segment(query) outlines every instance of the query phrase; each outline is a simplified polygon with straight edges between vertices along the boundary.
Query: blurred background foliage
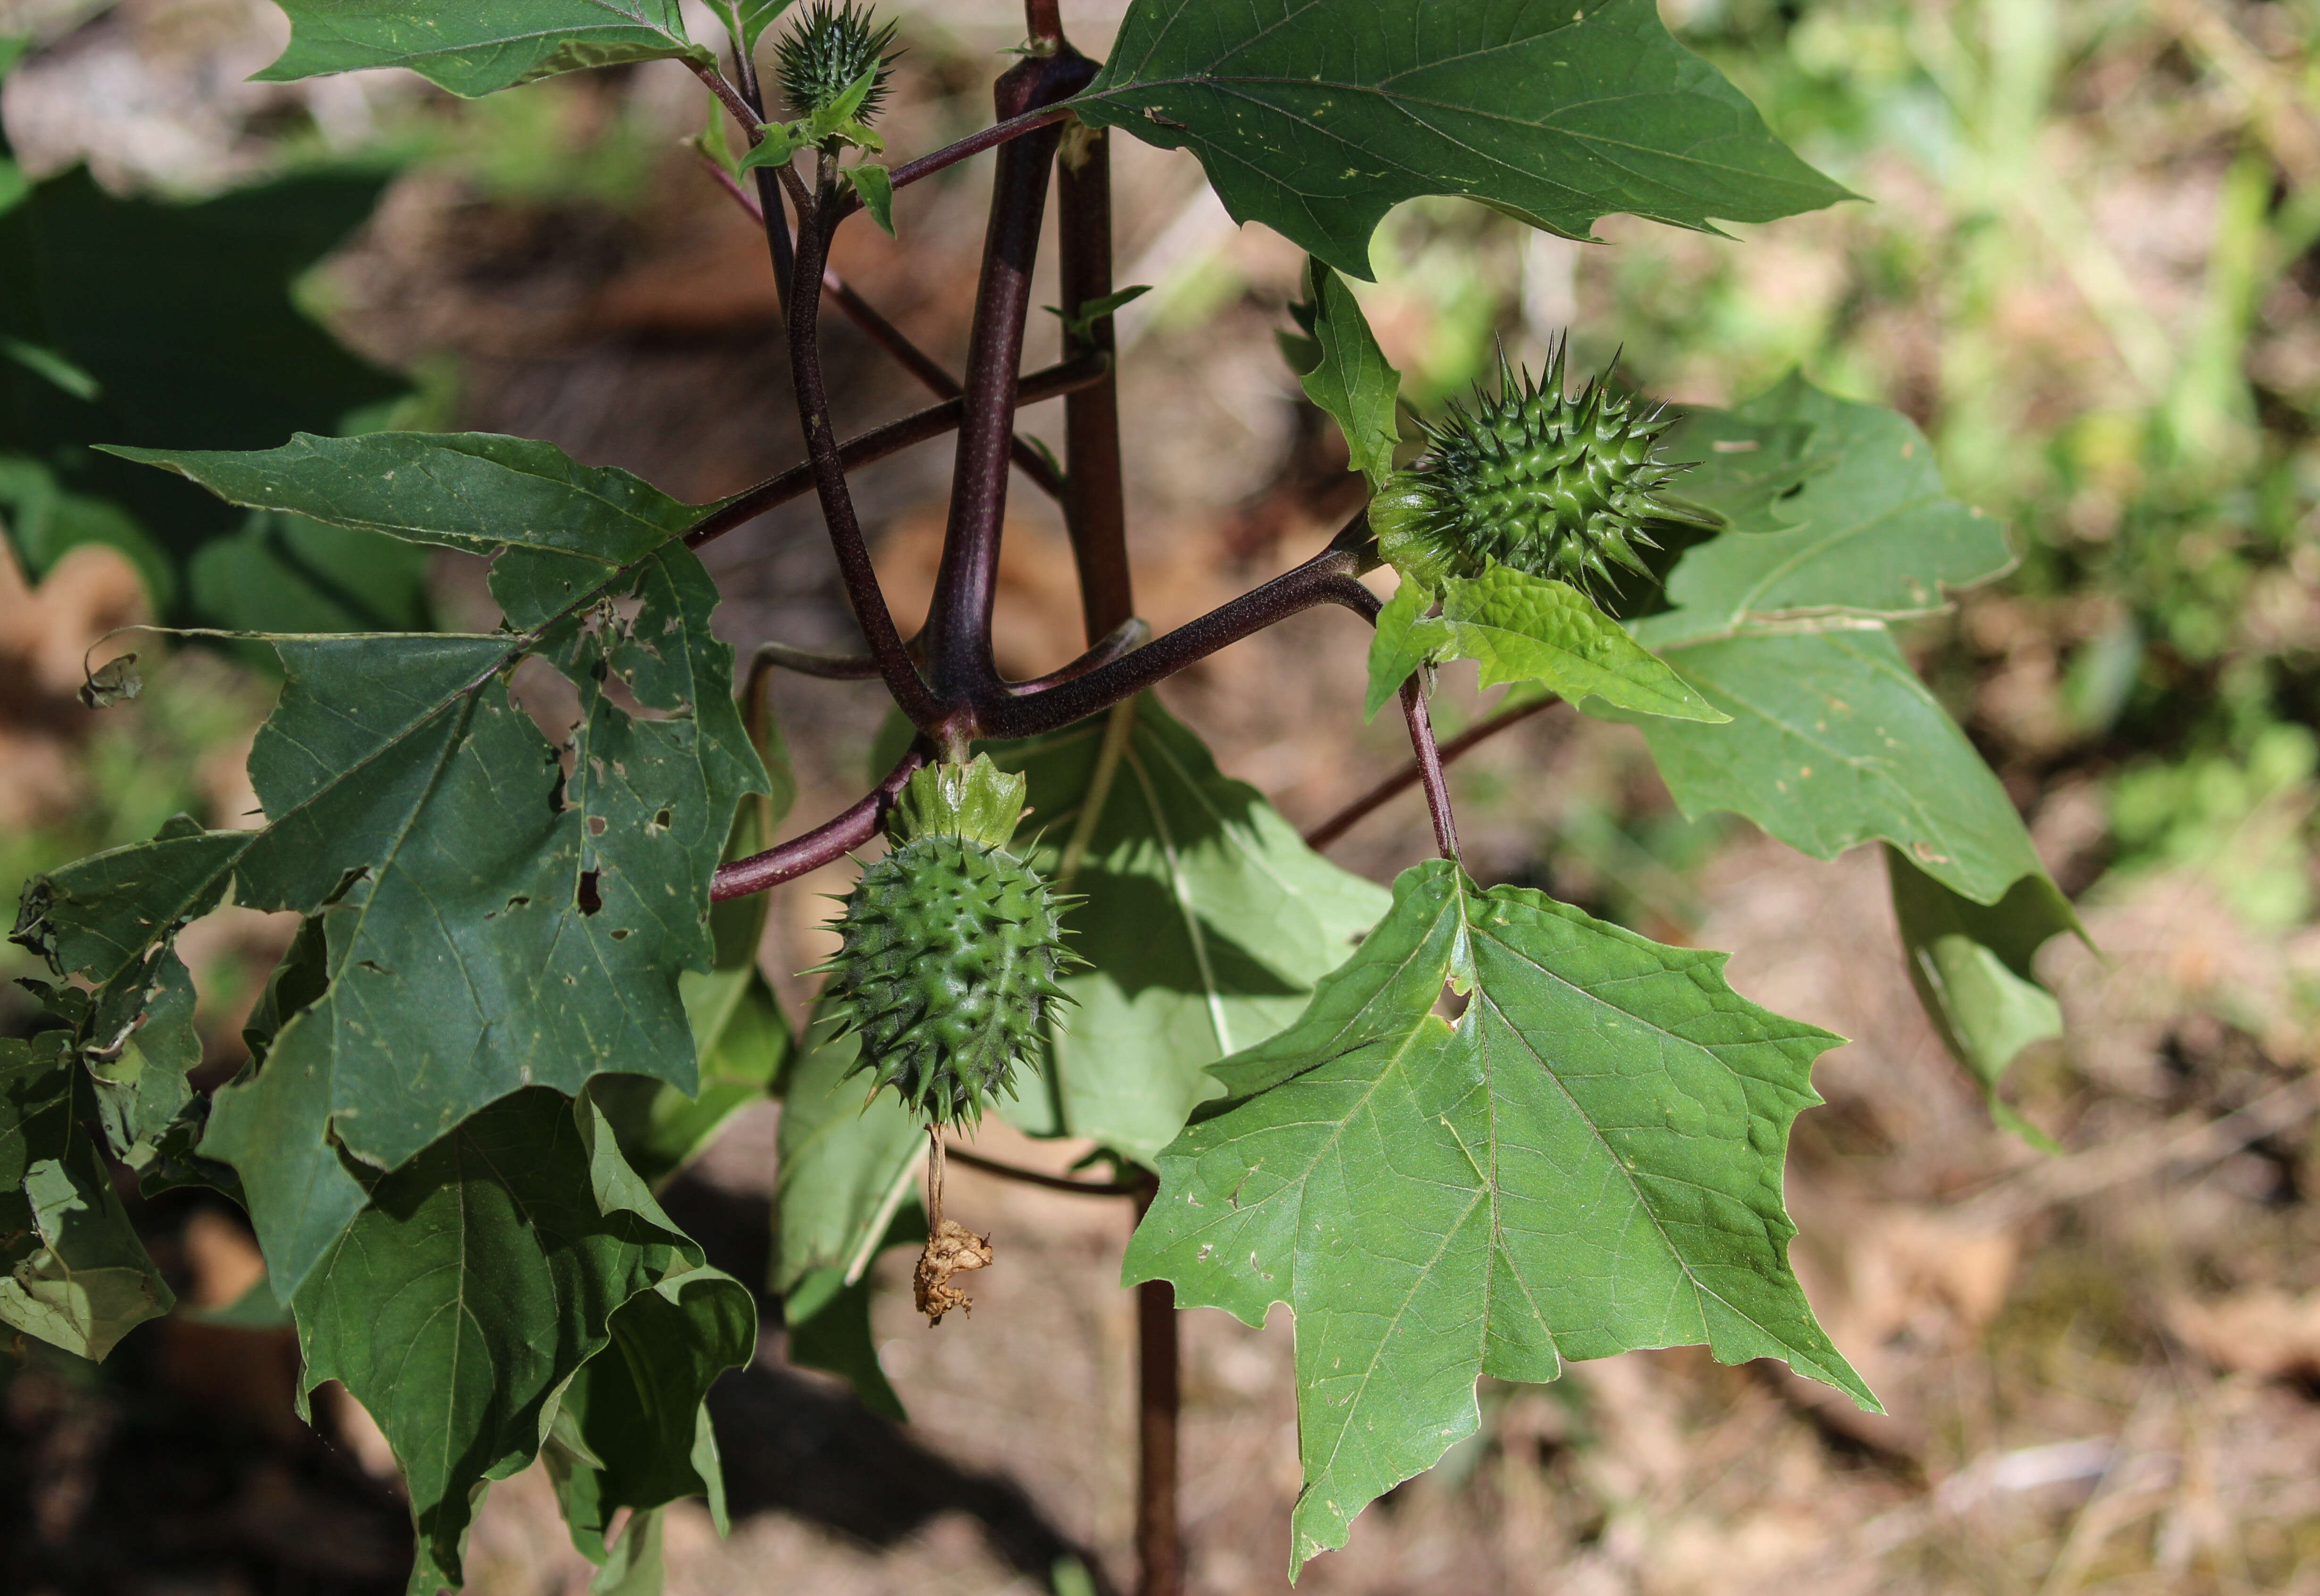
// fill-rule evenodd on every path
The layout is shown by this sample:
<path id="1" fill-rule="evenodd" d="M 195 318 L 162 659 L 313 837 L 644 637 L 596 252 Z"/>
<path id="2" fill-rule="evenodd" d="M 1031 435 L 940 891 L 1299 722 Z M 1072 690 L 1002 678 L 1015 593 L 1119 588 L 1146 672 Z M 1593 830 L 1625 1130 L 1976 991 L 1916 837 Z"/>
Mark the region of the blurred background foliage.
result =
<path id="1" fill-rule="evenodd" d="M 2073 1145 L 2157 1133 L 2165 1115 L 2235 1111 L 2314 1066 L 2320 790 L 2320 0 L 1662 0 L 1670 25 L 1739 84 L 1784 138 L 1866 201 L 1717 240 L 1608 218 L 1596 243 L 1558 240 L 1447 200 L 1405 205 L 1379 231 L 1364 304 L 1421 410 L 1487 378 L 1500 349 L 1535 366 L 1567 328 L 1576 362 L 1677 404 L 1743 400 L 1799 366 L 1826 388 L 1903 409 L 1929 434 L 1953 493 L 2007 521 L 2021 569 L 1908 638 L 1913 657 L 2006 780 L 2063 887 L 2104 911 L 2114 975 L 2083 962 L 2072 1045 L 2021 1073 L 2024 1108 Z M 0 569 L 0 884 L 151 831 L 180 808 L 232 825 L 253 806 L 239 765 L 274 689 L 265 652 L 127 638 L 146 657 L 144 695 L 97 716 L 73 702 L 90 639 L 139 618 L 286 629 L 483 624 L 472 567 L 279 519 L 230 516 L 179 484 L 113 471 L 86 446 L 108 440 L 257 447 L 289 430 L 467 426 L 538 433 L 700 500 L 730 491 L 795 454 L 762 255 L 677 146 L 703 114 L 697 84 L 662 66 L 558 79 L 467 104 L 391 75 L 249 86 L 283 32 L 258 0 L 0 0 L 0 33 L 26 42 L 0 104 L 0 507 L 15 567 Z M 1875 1590 L 2320 1590 L 2320 1499 L 2235 1507 L 2230 1555 L 2191 1519 L 2122 1550 L 2069 1512 L 1957 1531 L 1925 1483 L 2008 1437 L 2113 1436 L 2118 1467 L 2157 1389 L 2196 1354 L 2225 1373 L 2320 1377 L 2320 1152 L 2297 1120 L 2214 1213 L 2150 1175 L 2174 1233 L 2117 1236 L 2070 1210 L 2013 1289 L 1955 1310 L 1977 1362 L 1932 1365 L 1917 1431 L 1817 1437 L 1890 1462 L 1930 1517 L 1894 1528 Z M 1123 150 L 1120 281 L 1155 286 L 1124 313 L 1137 548 L 1146 612 L 1165 625 L 1285 564 L 1351 507 L 1342 447 L 1271 352 L 1302 261 L 1276 238 L 1236 231 L 1180 158 Z M 1773 942 L 1810 967 L 1812 938 L 1890 937 L 1872 884 L 1867 921 L 1832 907 L 1847 875 L 1769 876 L 1743 825 L 1674 812 L 1632 737 L 1549 718 L 1459 770 L 1459 798 L 1483 873 L 1531 883 L 1664 939 Z M 1358 651 L 1262 652 L 1181 688 L 1223 759 L 1301 821 L 1319 820 L 1399 750 L 1358 719 Z M 1567 1472 L 1569 1589 L 1717 1589 L 1720 1563 L 1598 1587 L 1571 1570 L 1615 1555 L 1636 1439 L 1573 1396 L 1495 1392 L 1479 1448 Z M 1799 1158 L 1879 1154 L 1879 1202 L 1934 1199 L 2020 1165 L 1964 1094 L 1939 1112 L 1835 1068 Z M 902 207 L 904 256 L 855 238 L 844 268 L 932 349 L 963 349 L 983 177 L 964 168 Z M 896 149 L 927 149 L 982 122 L 989 69 L 1020 17 L 1010 0 L 907 5 Z M 714 548 L 730 636 L 845 646 L 842 604 L 804 512 Z M 1069 652 L 1072 600 L 1041 506 L 1018 503 L 1002 596 L 1001 661 Z M 240 1066 L 239 1022 L 283 930 L 231 916 L 189 940 L 215 1073 Z M 781 700 L 812 808 L 849 799 L 875 704 L 819 684 Z M 924 595 L 945 462 L 930 454 L 863 491 L 898 607 Z M 2303 1312 L 2261 1357 L 2127 1283 L 2241 1287 L 2256 1276 Z M 1950 1088 L 1901 992 L 1899 1020 L 1799 1009 L 1855 1036 L 1921 1099 Z M 867 418 L 916 400 L 840 327 L 830 333 L 841 413 Z M 218 350 L 262 321 L 266 404 L 221 405 Z M 1337 857 L 1381 875 L 1422 850 L 1422 821 L 1376 822 Z M 1308 1576 L 1325 1590 L 1373 1588 L 1359 1541 Z M 1442 1470 L 1516 1499 L 1527 1488 L 1469 1447 Z M 1221 1407 L 1255 1402 L 1222 1329 L 1210 1392 Z M 1717 1374 L 1671 1364 L 1686 1401 L 1746 1408 Z M 1075 37 L 1099 47 L 1121 5 L 1065 0 Z M 777 922 L 767 967 L 780 982 L 813 961 Z M 1491 708 L 1453 680 L 1439 717 L 1453 730 Z M 1056 1465 L 1064 1513 L 1103 1471 Z M 2181 997 L 2211 966 L 2239 981 L 2225 998 Z M 1644 1401 L 1628 1374 L 1596 1374 L 1600 1401 Z M 1672 1496 L 1726 1489 L 1671 1464 Z M 1209 1563 L 1209 1587 L 1273 1589 Z M 1808 1238 L 1815 1177 L 1792 1172 Z M 1987 1239 L 1942 1232 L 1953 1263 Z M 1089 1537 L 1125 1535 L 1091 1506 Z"/>

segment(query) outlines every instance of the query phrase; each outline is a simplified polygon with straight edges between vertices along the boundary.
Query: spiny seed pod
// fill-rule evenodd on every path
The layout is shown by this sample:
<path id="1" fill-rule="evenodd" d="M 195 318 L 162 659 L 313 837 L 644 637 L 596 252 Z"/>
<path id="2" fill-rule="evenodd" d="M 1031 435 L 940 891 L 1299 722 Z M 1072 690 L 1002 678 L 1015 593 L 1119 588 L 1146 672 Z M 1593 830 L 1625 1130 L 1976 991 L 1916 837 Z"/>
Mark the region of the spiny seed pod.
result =
<path id="1" fill-rule="evenodd" d="M 866 126 L 884 106 L 894 56 L 881 56 L 895 36 L 896 23 L 874 24 L 870 11 L 848 0 L 841 6 L 826 0 L 815 0 L 777 45 L 776 75 L 786 102 L 799 117 L 811 117 L 831 105 L 867 72 L 877 71 L 872 86 L 852 118 Z"/>
<path id="2" fill-rule="evenodd" d="M 842 1033 L 859 1034 L 862 1054 L 852 1073 L 875 1072 L 874 1092 L 889 1084 L 927 1124 L 974 1123 L 991 1097 L 1011 1091 L 1012 1071 L 1036 1048 L 1053 1004 L 1067 1000 L 1057 979 L 1068 958 L 1061 941 L 1061 904 L 1030 866 L 1008 848 L 1022 812 L 1025 777 L 1001 774 L 984 755 L 967 766 L 935 766 L 915 772 L 889 818 L 893 850 L 865 869 L 835 923 L 844 945 L 822 968 L 832 975 L 824 998 Z"/>
<path id="3" fill-rule="evenodd" d="M 1598 582 L 1617 587 L 1614 564 L 1647 576 L 1650 570 L 1634 546 L 1658 547 L 1645 527 L 1654 521 L 1690 521 L 1695 516 L 1656 495 L 1689 467 L 1656 459 L 1655 444 L 1674 421 L 1662 407 L 1639 415 L 1598 377 L 1574 400 L 1563 394 L 1565 344 L 1555 347 L 1544 384 L 1516 374 L 1500 355 L 1500 392 L 1492 397 L 1477 387 L 1473 413 L 1454 402 L 1444 422 L 1424 424 L 1429 448 L 1413 468 L 1394 474 L 1371 508 L 1382 557 L 1427 588 L 1437 587 L 1445 577 L 1476 576 L 1494 562 L 1595 593 Z"/>

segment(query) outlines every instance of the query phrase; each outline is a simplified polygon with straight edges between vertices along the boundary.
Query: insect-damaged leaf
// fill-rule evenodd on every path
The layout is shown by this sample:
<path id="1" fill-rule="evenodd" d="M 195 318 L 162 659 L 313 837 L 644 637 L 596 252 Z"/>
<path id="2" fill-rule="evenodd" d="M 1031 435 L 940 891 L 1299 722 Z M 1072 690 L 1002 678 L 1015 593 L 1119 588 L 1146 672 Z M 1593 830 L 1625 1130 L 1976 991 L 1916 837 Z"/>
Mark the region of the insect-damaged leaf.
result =
<path id="1" fill-rule="evenodd" d="M 646 1505 L 711 1484 L 699 1472 L 715 1455 L 695 1453 L 699 1401 L 717 1370 L 746 1357 L 754 1338 L 753 1299 L 738 1283 L 708 1268 L 624 1164 L 594 1105 L 537 1089 L 516 1093 L 479 1112 L 402 1169 L 369 1181 L 368 1204 L 294 1298 L 307 1388 L 339 1378 L 381 1425 L 407 1482 L 420 1545 L 409 1589 L 418 1596 L 459 1582 L 461 1552 L 480 1485 L 517 1473 L 539 1451 L 551 1406 L 624 1329 L 653 1344 L 652 1390 L 641 1392 L 612 1365 L 579 1382 L 569 1432 L 630 1448 L 585 1490 L 590 1506 Z M 643 1412 L 658 1398 L 672 1410 Z"/>
<path id="2" fill-rule="evenodd" d="M 575 1093 L 594 1074 L 616 1070 L 693 1088 L 697 1069 L 677 978 L 711 966 L 707 887 L 740 797 L 766 781 L 731 699 L 731 650 L 708 630 L 716 591 L 693 554 L 648 529 L 684 524 L 685 510 L 621 473 L 587 473 L 539 445 L 496 453 L 498 441 L 434 449 L 404 434 L 394 440 L 312 440 L 275 476 L 231 458 L 198 459 L 229 492 L 252 498 L 287 479 L 328 517 L 358 517 L 409 539 L 475 548 L 495 527 L 494 585 L 519 624 L 540 625 L 566 594 L 592 603 L 527 638 L 381 635 L 277 640 L 285 689 L 252 750 L 249 773 L 269 822 L 261 832 L 181 835 L 81 862 L 32 884 L 19 934 L 65 972 L 125 966 L 233 883 L 239 902 L 321 916 L 329 982 L 320 999 L 285 1020 L 256 1077 L 219 1092 L 202 1152 L 239 1170 L 277 1291 L 294 1293 L 363 1201 L 340 1152 L 381 1169 L 396 1167 L 485 1104 L 530 1084 Z M 567 745 L 570 769 L 508 696 L 503 669 L 528 645 L 578 689 L 580 717 Z M 367 499 L 347 458 L 394 458 L 394 449 L 420 450 L 394 485 L 415 503 L 399 514 Z M 633 715 L 613 700 L 613 682 L 654 717 Z"/>
<path id="3" fill-rule="evenodd" d="M 1667 581 L 1668 611 L 1639 621 L 1636 636 L 1654 649 L 1756 623 L 1828 617 L 1898 618 L 1943 610 L 1953 592 L 2002 576 L 2016 561 L 2000 524 L 1947 495 L 1928 441 L 1909 420 L 1890 410 L 1838 399 L 1794 376 L 1734 412 L 1697 412 L 1663 446 L 1666 458 L 1699 462 L 1676 489 L 1728 517 L 1730 530 L 1686 551 Z"/>
<path id="4" fill-rule="evenodd" d="M 407 68 L 456 95 L 471 97 L 567 71 L 677 56 L 713 65 L 714 53 L 687 38 L 676 0 L 279 0 L 293 23 L 293 37 L 284 54 L 255 79 L 276 82 L 373 68 Z M 777 8 L 749 3 L 738 9 L 759 32 Z"/>
<path id="5" fill-rule="evenodd" d="M 1667 648 L 1664 657 L 1711 704 L 1732 718 L 1728 725 L 1636 717 L 1671 793 L 1688 817 L 1716 809 L 1739 812 L 1801 852 L 1826 859 L 1863 841 L 1882 839 L 1902 848 L 1918 870 L 1979 903 L 1994 902 L 2022 877 L 2044 872 L 2023 824 L 1998 779 L 1914 672 L 1883 627 L 1858 622 L 1840 630 L 1742 633 Z"/>
<path id="6" fill-rule="evenodd" d="M 1795 1114 L 1818 1100 L 1808 1084 L 1811 1060 L 1839 1038 L 1750 1004 L 1724 984 L 1721 954 L 1663 947 L 1521 888 L 1479 892 L 1455 865 L 1434 860 L 1402 875 L 1391 912 L 1285 1032 L 1218 1066 L 1228 1101 L 1204 1111 L 1160 1157 L 1161 1192 L 1131 1243 L 1123 1280 L 1170 1279 L 1182 1303 L 1219 1306 L 1255 1325 L 1275 1301 L 1294 1308 L 1303 1486 L 1292 1521 L 1292 1566 L 1343 1541 L 1359 1509 L 1476 1429 L 1475 1378 L 1554 1380 L 1565 1358 L 1594 1358 L 1633 1348 L 1704 1342 L 1725 1363 L 1775 1356 L 1873 1407 L 1874 1400 L 1817 1326 L 1786 1263 L 1792 1227 L 1781 1200 L 1785 1146 Z M 1434 1012 L 1447 982 L 1468 999 L 1455 1025 Z"/>
<path id="7" fill-rule="evenodd" d="M 1192 149 L 1233 217 L 1265 222 L 1341 271 L 1368 278 L 1370 234 L 1393 204 L 1425 194 L 1465 195 L 1568 236 L 1584 237 L 1598 216 L 1618 211 L 1698 229 L 1715 218 L 1756 222 L 1820 207 L 1847 196 L 1772 138 L 1750 104 L 1708 64 L 1680 47 L 1662 25 L 1654 0 L 1503 0 L 1486 5 L 1427 0 L 1134 0 L 1101 74 L 1074 104 L 1083 121 L 1119 126 L 1157 146 Z"/>
<path id="8" fill-rule="evenodd" d="M 0 1038 L 0 1323 L 90 1359 L 103 1359 L 128 1329 L 168 1311 L 175 1299 L 136 1235 L 96 1148 L 81 1128 L 95 1114 L 89 1082 L 63 1030 L 50 1030 L 29 1039 Z"/>

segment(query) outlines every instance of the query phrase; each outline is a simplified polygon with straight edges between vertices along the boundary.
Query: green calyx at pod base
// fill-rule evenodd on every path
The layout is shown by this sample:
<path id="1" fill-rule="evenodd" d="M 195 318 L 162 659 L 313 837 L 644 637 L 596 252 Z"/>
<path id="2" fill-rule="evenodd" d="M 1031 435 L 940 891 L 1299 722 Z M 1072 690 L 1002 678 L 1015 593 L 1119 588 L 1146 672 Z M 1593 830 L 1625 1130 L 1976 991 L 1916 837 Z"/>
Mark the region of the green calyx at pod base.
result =
<path id="1" fill-rule="evenodd" d="M 1029 864 L 1009 849 L 1024 804 L 1025 777 L 1000 772 L 986 755 L 967 765 L 934 765 L 914 773 L 888 818 L 891 851 L 866 867 L 834 924 L 843 946 L 827 964 L 826 1011 L 861 1040 L 856 1073 L 873 1072 L 875 1090 L 889 1085 L 928 1124 L 974 1123 L 992 1097 L 1011 1093 L 1013 1071 L 1035 1053 L 1054 1005 L 1066 1000 L 1057 978 L 1069 959 L 1061 940 L 1061 903 Z"/>
<path id="2" fill-rule="evenodd" d="M 869 11 L 848 0 L 842 5 L 820 0 L 802 13 L 776 48 L 776 77 L 787 104 L 801 117 L 811 117 L 832 106 L 867 74 L 876 73 L 872 84 L 850 119 L 864 125 L 875 119 L 887 97 L 893 57 L 881 54 L 894 38 L 897 23 L 875 24 Z"/>
<path id="3" fill-rule="evenodd" d="M 1661 494 L 1688 467 L 1657 459 L 1656 445 L 1676 419 L 1657 406 L 1644 413 L 1597 377 L 1574 400 L 1563 393 L 1566 344 L 1555 347 L 1544 383 L 1516 373 L 1500 355 L 1500 391 L 1494 396 L 1476 389 L 1473 412 L 1455 402 L 1441 422 L 1422 422 L 1429 447 L 1415 466 L 1388 476 L 1369 510 L 1381 556 L 1406 576 L 1434 591 L 1447 578 L 1476 576 L 1493 563 L 1572 585 L 1594 597 L 1601 585 L 1618 586 L 1615 566 L 1648 577 L 1651 572 L 1636 547 L 1659 547 L 1646 529 L 1653 522 L 1698 522 L 1701 513 Z"/>

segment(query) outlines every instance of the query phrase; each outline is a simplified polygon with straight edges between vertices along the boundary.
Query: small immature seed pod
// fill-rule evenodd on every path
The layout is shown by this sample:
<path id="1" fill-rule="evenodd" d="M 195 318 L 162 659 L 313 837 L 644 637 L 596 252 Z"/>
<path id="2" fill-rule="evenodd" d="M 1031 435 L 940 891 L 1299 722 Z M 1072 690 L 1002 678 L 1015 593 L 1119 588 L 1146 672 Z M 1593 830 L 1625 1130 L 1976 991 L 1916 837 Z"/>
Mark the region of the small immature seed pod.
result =
<path id="1" fill-rule="evenodd" d="M 1008 848 L 1022 811 L 1025 778 L 1003 774 L 983 755 L 966 766 L 933 766 L 915 773 L 889 820 L 893 850 L 866 868 L 835 923 L 844 945 L 823 968 L 832 975 L 824 1000 L 844 1032 L 859 1034 L 862 1052 L 853 1073 L 874 1072 L 875 1090 L 890 1084 L 928 1124 L 974 1123 L 992 1096 L 1011 1091 L 1013 1069 L 1038 1048 L 1053 1003 L 1067 1000 L 1057 981 L 1069 959 L 1061 940 L 1061 905 L 1036 870 Z"/>
<path id="2" fill-rule="evenodd" d="M 877 114 L 886 98 L 893 56 L 881 56 L 895 36 L 895 23 L 874 25 L 871 11 L 847 0 L 840 6 L 830 0 L 815 0 L 778 42 L 775 72 L 784 97 L 796 116 L 810 117 L 831 105 L 866 73 L 876 70 L 874 85 L 855 113 L 854 120 L 865 125 Z"/>
<path id="3" fill-rule="evenodd" d="M 1658 547 L 1645 528 L 1653 522 L 1691 521 L 1695 516 L 1656 495 L 1689 467 L 1659 461 L 1654 448 L 1675 419 L 1658 408 L 1638 415 L 1599 377 L 1574 400 L 1563 394 L 1564 348 L 1556 347 L 1544 384 L 1515 373 L 1501 356 L 1501 388 L 1495 397 L 1476 390 L 1473 412 L 1454 402 L 1443 422 L 1424 423 L 1429 448 L 1414 467 L 1391 476 L 1370 510 L 1382 556 L 1408 576 L 1432 589 L 1447 577 L 1476 576 L 1494 562 L 1595 594 L 1599 583 L 1617 587 L 1614 565 L 1645 576 L 1651 573 L 1635 546 Z"/>

